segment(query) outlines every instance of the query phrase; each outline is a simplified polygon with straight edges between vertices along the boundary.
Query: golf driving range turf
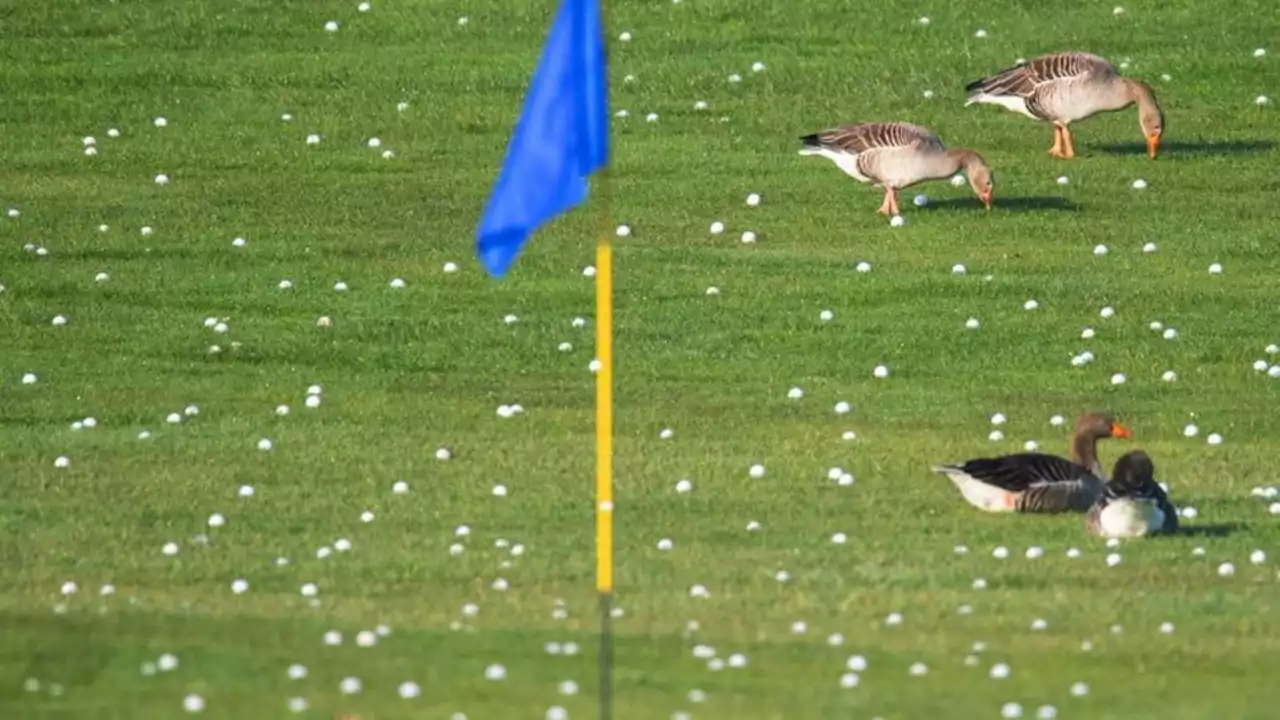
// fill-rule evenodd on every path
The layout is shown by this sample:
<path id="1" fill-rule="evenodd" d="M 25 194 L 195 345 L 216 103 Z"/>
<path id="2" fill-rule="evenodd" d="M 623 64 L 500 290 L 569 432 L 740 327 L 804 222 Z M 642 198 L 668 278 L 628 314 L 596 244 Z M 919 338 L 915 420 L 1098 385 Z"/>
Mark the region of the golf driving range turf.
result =
<path id="1" fill-rule="evenodd" d="M 1006 0 L 913 6 L 804 0 L 612 1 L 608 14 L 613 138 L 609 225 L 632 230 L 615 240 L 616 522 L 615 718 L 1001 718 L 1273 718 L 1280 699 L 1280 516 L 1253 489 L 1275 486 L 1280 393 L 1277 319 L 1277 108 L 1256 98 L 1280 95 L 1280 21 L 1271 2 L 1184 1 L 1032 8 Z M 601 195 L 536 234 L 505 280 L 488 279 L 474 257 L 474 234 L 557 3 L 551 2 L 354 1 L 14 2 L 0 20 L 0 407 L 0 713 L 5 718 L 167 718 L 171 717 L 282 718 L 305 698 L 308 718 L 596 718 L 598 627 L 594 543 L 594 243 L 605 206 Z M 1085 535 L 1082 516 L 996 516 L 976 511 L 932 465 L 1038 447 L 1065 455 L 1071 420 L 1088 410 L 1112 411 L 1135 435 L 1099 444 L 1104 467 L 1130 448 L 1148 451 L 1177 506 L 1196 509 L 1179 536 L 1107 543 Z M 1168 119 L 1160 158 L 1148 160 L 1133 108 L 1073 124 L 1078 159 L 1051 159 L 1052 129 L 994 106 L 964 106 L 964 84 L 1046 51 L 1095 51 L 1152 85 Z M 913 121 L 982 154 L 995 172 L 994 209 L 944 179 L 903 191 L 904 228 L 875 213 L 883 197 L 821 158 L 798 156 L 800 136 L 849 121 Z"/>

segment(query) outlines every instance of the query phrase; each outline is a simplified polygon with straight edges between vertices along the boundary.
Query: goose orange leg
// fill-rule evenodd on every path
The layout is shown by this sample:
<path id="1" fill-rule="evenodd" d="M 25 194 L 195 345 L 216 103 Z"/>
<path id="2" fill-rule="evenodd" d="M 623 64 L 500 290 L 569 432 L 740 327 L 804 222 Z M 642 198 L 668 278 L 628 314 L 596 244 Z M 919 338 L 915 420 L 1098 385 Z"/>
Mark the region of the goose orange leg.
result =
<path id="1" fill-rule="evenodd" d="M 893 191 L 890 187 L 885 187 L 885 195 L 884 200 L 877 212 L 881 214 L 892 215 L 897 213 L 894 210 L 895 205 L 893 201 Z"/>
<path id="2" fill-rule="evenodd" d="M 1074 144 L 1074 138 L 1067 126 L 1062 126 L 1062 133 L 1065 147 L 1063 156 L 1067 159 L 1071 159 L 1075 157 Z"/>
<path id="3" fill-rule="evenodd" d="M 1064 150 L 1064 141 L 1065 127 L 1056 123 L 1054 125 L 1054 140 L 1053 145 L 1049 151 L 1050 155 L 1055 157 L 1062 158 L 1066 157 Z"/>

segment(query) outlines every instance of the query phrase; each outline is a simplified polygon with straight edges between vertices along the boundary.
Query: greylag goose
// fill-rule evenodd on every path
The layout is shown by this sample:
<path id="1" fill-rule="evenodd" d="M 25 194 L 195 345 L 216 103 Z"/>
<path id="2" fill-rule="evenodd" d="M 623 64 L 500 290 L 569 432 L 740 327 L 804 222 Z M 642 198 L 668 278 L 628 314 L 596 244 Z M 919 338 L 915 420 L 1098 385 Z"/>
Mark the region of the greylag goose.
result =
<path id="1" fill-rule="evenodd" d="M 990 210 L 994 179 L 984 159 L 976 151 L 966 148 L 947 149 L 936 134 L 922 126 L 900 122 L 848 124 L 802 137 L 801 155 L 819 155 L 832 160 L 842 171 L 861 182 L 885 188 L 884 201 L 878 212 L 893 216 L 900 215 L 897 191 L 926 180 L 948 178 L 963 169 L 974 192 Z"/>
<path id="2" fill-rule="evenodd" d="M 947 476 L 971 505 L 989 512 L 1049 513 L 1087 511 L 1104 492 L 1106 481 L 1097 457 L 1097 440 L 1110 437 L 1129 438 L 1132 432 L 1105 413 L 1091 413 L 1080 416 L 1074 427 L 1069 458 L 1040 453 L 1024 453 L 970 460 L 958 465 L 935 466 L 932 470 Z"/>
<path id="3" fill-rule="evenodd" d="M 1154 466 L 1148 455 L 1139 449 L 1125 454 L 1115 464 L 1111 479 L 1107 482 L 1105 491 L 1086 513 L 1086 530 L 1089 534 L 1109 538 L 1127 538 L 1159 533 L 1175 533 L 1178 529 L 1178 513 L 1165 492 L 1154 479 Z"/>
<path id="4" fill-rule="evenodd" d="M 1067 52 L 1044 55 L 969 84 L 964 89 L 974 93 L 966 102 L 966 106 L 976 103 L 995 104 L 1038 120 L 1051 122 L 1054 126 L 1054 143 L 1049 153 L 1056 157 L 1069 159 L 1075 156 L 1073 137 L 1068 127 L 1071 122 L 1084 119 L 1101 112 L 1119 110 L 1136 103 L 1141 127 L 1150 157 L 1155 159 L 1164 127 L 1164 117 L 1150 86 L 1136 79 L 1120 76 L 1114 66 L 1104 58 L 1084 52 Z"/>

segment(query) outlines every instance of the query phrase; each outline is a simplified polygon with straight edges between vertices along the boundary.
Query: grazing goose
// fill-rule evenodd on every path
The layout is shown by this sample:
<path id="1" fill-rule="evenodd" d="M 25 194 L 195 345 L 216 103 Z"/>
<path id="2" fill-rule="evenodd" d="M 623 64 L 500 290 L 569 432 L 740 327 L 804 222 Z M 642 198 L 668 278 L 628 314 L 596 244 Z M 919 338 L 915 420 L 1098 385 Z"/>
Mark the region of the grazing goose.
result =
<path id="1" fill-rule="evenodd" d="M 1107 483 L 1104 493 L 1086 513 L 1086 530 L 1089 534 L 1110 538 L 1127 538 L 1159 533 L 1172 533 L 1178 530 L 1178 513 L 1159 484 L 1154 479 L 1154 466 L 1148 455 L 1143 451 L 1135 450 L 1124 455 L 1116 462 L 1111 479 Z"/>
<path id="2" fill-rule="evenodd" d="M 1121 76 L 1110 62 L 1099 56 L 1082 52 L 1067 52 L 1044 55 L 969 84 L 964 89 L 975 93 L 966 101 L 966 106 L 976 103 L 996 104 L 1038 120 L 1054 123 L 1054 143 L 1049 153 L 1056 157 L 1069 159 L 1075 156 L 1073 137 L 1068 127 L 1071 122 L 1084 119 L 1100 112 L 1119 110 L 1136 103 L 1139 111 L 1139 124 L 1146 140 L 1149 155 L 1154 160 L 1164 128 L 1164 116 L 1149 85 L 1138 80 Z"/>
<path id="3" fill-rule="evenodd" d="M 989 210 L 992 202 L 993 179 L 989 167 L 976 151 L 966 148 L 947 149 L 936 134 L 924 127 L 902 122 L 849 124 L 802 137 L 801 155 L 817 155 L 829 158 L 844 172 L 863 183 L 870 183 L 885 189 L 884 201 L 878 212 L 894 216 L 899 215 L 897 191 L 926 180 L 949 178 L 963 168 L 973 190 Z"/>
<path id="4" fill-rule="evenodd" d="M 1129 438 L 1132 432 L 1105 413 L 1091 413 L 1079 417 L 1074 428 L 1069 459 L 1043 453 L 1020 453 L 991 458 L 974 459 L 958 465 L 934 466 L 933 471 L 946 475 L 956 486 L 969 503 L 984 511 L 1032 513 L 1084 512 L 1102 495 L 1106 482 L 1097 455 L 1097 440 L 1110 437 Z"/>

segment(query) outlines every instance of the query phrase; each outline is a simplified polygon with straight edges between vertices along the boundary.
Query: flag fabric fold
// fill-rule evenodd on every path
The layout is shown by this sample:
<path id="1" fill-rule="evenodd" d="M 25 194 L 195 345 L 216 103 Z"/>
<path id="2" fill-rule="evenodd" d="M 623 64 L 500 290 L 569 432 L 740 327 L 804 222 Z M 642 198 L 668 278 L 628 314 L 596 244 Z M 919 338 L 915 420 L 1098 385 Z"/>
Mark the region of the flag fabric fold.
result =
<path id="1" fill-rule="evenodd" d="M 562 0 L 546 41 L 500 171 L 477 229 L 476 254 L 489 275 L 500 278 L 506 274 L 531 234 L 547 222 L 587 200 L 589 175 L 609 163 L 609 118 L 606 62 L 600 0 Z"/>

